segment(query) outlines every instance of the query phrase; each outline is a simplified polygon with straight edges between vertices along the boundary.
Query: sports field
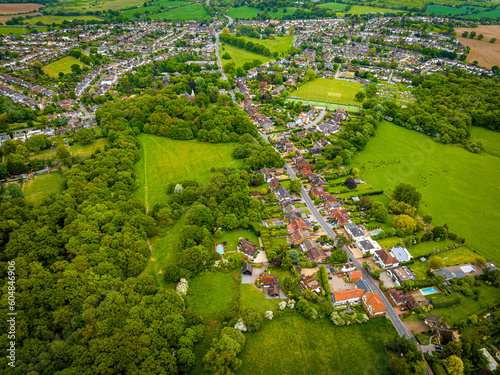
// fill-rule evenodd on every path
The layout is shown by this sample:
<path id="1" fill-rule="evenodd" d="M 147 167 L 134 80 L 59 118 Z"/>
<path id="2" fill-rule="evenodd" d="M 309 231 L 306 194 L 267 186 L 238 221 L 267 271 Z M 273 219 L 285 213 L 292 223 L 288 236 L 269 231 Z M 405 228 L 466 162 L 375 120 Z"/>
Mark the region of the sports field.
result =
<path id="1" fill-rule="evenodd" d="M 204 19 L 211 16 L 209 14 L 200 2 L 195 4 L 193 4 L 181 7 L 168 10 L 167 11 L 149 16 L 152 20 L 163 19 L 188 20 L 197 19 Z"/>
<path id="2" fill-rule="evenodd" d="M 135 172 L 139 179 L 140 187 L 135 191 L 135 195 L 143 200 L 146 206 L 152 208 L 155 204 L 167 199 L 165 190 L 168 184 L 186 179 L 193 179 L 203 183 L 208 182 L 212 175 L 211 168 L 230 167 L 240 168 L 244 162 L 232 157 L 232 153 L 235 143 L 220 143 L 216 144 L 204 143 L 195 140 L 189 141 L 175 140 L 155 135 L 141 133 L 138 137 L 141 147 L 141 160 L 136 164 Z"/>
<path id="3" fill-rule="evenodd" d="M 267 48 L 272 52 L 277 52 L 281 55 L 287 53 L 293 41 L 294 36 L 288 36 L 278 37 L 274 40 L 268 39 L 261 39 L 251 38 L 246 36 L 242 36 L 237 38 L 243 38 L 246 42 L 250 41 L 255 44 L 260 44 Z"/>
<path id="4" fill-rule="evenodd" d="M 152 6 L 144 7 L 140 7 L 123 11 L 121 14 L 126 18 L 132 18 L 136 13 L 143 14 L 146 12 L 152 13 L 160 11 L 162 5 L 166 8 L 182 5 L 187 4 L 189 3 L 185 1 L 159 1 L 154 3 L 156 5 Z"/>
<path id="5" fill-rule="evenodd" d="M 390 374 L 388 358 L 384 349 L 383 340 L 394 336 L 396 332 L 391 322 L 384 318 L 371 319 L 366 323 L 340 327 L 336 326 L 328 319 L 323 319 L 316 321 L 307 320 L 296 312 L 288 312 L 282 316 L 271 321 L 265 320 L 259 331 L 246 333 L 246 342 L 241 358 L 245 365 L 235 372 L 236 375 L 293 374 L 376 374 L 381 375 Z M 359 360 L 361 352 L 364 360 Z M 315 354 L 310 356 L 313 349 Z"/>
<path id="6" fill-rule="evenodd" d="M 346 12 L 354 15 L 358 15 L 372 13 L 396 13 L 403 12 L 402 10 L 394 9 L 382 8 L 367 6 L 363 6 L 355 5 L 350 8 L 350 10 Z"/>
<path id="7" fill-rule="evenodd" d="M 275 58 L 267 57 L 244 50 L 227 44 L 223 46 L 221 42 L 219 45 L 219 52 L 221 57 L 226 51 L 230 54 L 231 58 L 226 60 L 221 58 L 221 63 L 224 68 L 225 64 L 232 62 L 235 64 L 236 68 L 241 67 L 247 62 L 252 62 L 255 60 L 261 60 L 262 64 L 271 61 Z"/>
<path id="8" fill-rule="evenodd" d="M 251 19 L 255 17 L 259 14 L 264 12 L 257 8 L 246 6 L 241 6 L 239 7 L 230 9 L 227 13 L 227 15 L 235 19 Z M 284 13 L 285 7 L 279 8 L 277 12 L 268 12 L 269 16 L 274 19 L 280 19 L 287 15 L 291 15 L 299 8 L 293 7 L 286 7 L 286 11 Z"/>
<path id="9" fill-rule="evenodd" d="M 13 34 L 26 34 L 30 32 L 30 30 L 26 28 L 22 27 L 0 27 L 0 34 L 6 35 Z M 45 27 L 35 27 L 37 28 L 32 28 L 39 32 L 43 32 L 47 30 L 47 28 Z"/>
<path id="10" fill-rule="evenodd" d="M 416 187 L 422 194 L 422 201 L 419 211 L 420 215 L 431 215 L 435 224 L 447 224 L 452 232 L 464 237 L 469 247 L 496 263 L 500 263 L 500 251 L 497 246 L 500 239 L 500 232 L 497 224 L 500 220 L 500 202 L 498 195 L 500 184 L 500 157 L 484 154 L 474 154 L 462 148 L 451 145 L 445 145 L 435 142 L 429 137 L 413 130 L 409 130 L 387 122 L 379 124 L 376 134 L 361 153 L 353 158 L 352 167 L 360 167 L 362 178 L 391 195 L 395 186 L 403 181 Z"/>
<path id="11" fill-rule="evenodd" d="M 291 93 L 289 98 L 295 98 L 315 100 L 340 104 L 360 104 L 354 97 L 361 88 L 362 86 L 360 83 L 337 79 L 316 78 L 313 81 L 307 82 Z"/>
<path id="12" fill-rule="evenodd" d="M 33 179 L 24 183 L 23 188 L 23 194 L 27 200 L 36 201 L 40 200 L 44 195 L 51 193 L 56 193 L 61 191 L 63 178 L 62 173 L 59 171 L 37 176 Z"/>
<path id="13" fill-rule="evenodd" d="M 85 21 L 102 20 L 102 18 L 91 16 L 56 16 L 51 15 L 47 16 L 43 16 L 31 18 L 26 20 L 27 23 L 34 25 L 40 22 L 45 25 L 60 24 L 64 21 L 81 20 Z"/>
<path id="14" fill-rule="evenodd" d="M 64 58 L 47 65 L 42 68 L 45 73 L 53 77 L 58 77 L 59 72 L 67 73 L 71 73 L 71 66 L 75 64 L 79 65 L 81 67 L 86 66 L 81 61 L 71 56 L 68 56 Z"/>

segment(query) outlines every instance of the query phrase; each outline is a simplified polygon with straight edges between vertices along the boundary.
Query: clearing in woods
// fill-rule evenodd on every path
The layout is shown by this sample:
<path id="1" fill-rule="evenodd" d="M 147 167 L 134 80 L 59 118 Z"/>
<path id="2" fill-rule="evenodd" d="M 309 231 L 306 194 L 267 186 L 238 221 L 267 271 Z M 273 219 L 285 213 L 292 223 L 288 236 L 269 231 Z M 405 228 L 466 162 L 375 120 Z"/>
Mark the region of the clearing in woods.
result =
<path id="1" fill-rule="evenodd" d="M 478 65 L 489 69 L 495 65 L 500 66 L 500 25 L 488 26 L 483 25 L 476 28 L 456 28 L 455 30 L 459 37 L 460 43 L 467 47 L 470 47 L 470 52 L 467 58 L 467 62 L 478 61 Z M 483 34 L 484 38 L 485 39 L 481 40 L 460 37 L 464 31 L 471 33 L 473 30 L 478 35 Z M 489 43 L 492 37 L 497 39 L 494 43 Z"/>

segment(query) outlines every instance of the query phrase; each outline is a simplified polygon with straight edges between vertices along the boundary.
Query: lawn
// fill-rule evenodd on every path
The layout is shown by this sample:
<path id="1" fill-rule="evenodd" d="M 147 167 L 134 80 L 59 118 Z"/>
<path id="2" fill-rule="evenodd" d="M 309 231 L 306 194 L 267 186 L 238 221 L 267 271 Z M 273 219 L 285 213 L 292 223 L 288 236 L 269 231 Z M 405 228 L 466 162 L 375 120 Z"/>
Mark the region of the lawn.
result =
<path id="1" fill-rule="evenodd" d="M 67 73 L 71 73 L 71 66 L 75 64 L 79 65 L 81 67 L 86 66 L 81 61 L 72 56 L 68 56 L 47 65 L 42 68 L 44 72 L 52 77 L 58 77 L 59 72 Z"/>
<path id="2" fill-rule="evenodd" d="M 361 88 L 362 84 L 355 82 L 345 81 L 347 80 L 333 79 L 317 78 L 312 81 L 306 83 L 302 85 L 296 90 L 290 93 L 290 98 L 295 98 L 316 100 L 326 102 L 331 102 L 341 104 L 355 104 L 359 105 L 359 103 L 354 97 Z"/>
<path id="3" fill-rule="evenodd" d="M 448 224 L 451 231 L 466 239 L 466 243 L 472 248 L 494 262 L 500 264 L 500 252 L 496 249 L 500 236 L 497 225 L 500 220 L 500 201 L 497 197 L 500 184 L 500 158 L 485 154 L 474 154 L 462 148 L 433 142 L 432 138 L 415 131 L 406 129 L 387 122 L 382 122 L 379 126 L 375 137 L 370 140 L 365 149 L 354 157 L 351 166 L 361 168 L 361 177 L 379 189 L 383 189 L 388 195 L 392 195 L 392 189 L 401 182 L 409 183 L 417 188 L 422 194 L 422 200 L 418 214 L 432 216 L 434 224 Z"/>
<path id="4" fill-rule="evenodd" d="M 139 180 L 140 186 L 135 192 L 136 197 L 141 198 L 147 207 L 152 207 L 157 203 L 166 200 L 166 187 L 172 182 L 178 182 L 185 179 L 194 179 L 201 183 L 205 183 L 209 181 L 212 175 L 211 168 L 230 167 L 238 168 L 242 166 L 242 161 L 232 157 L 232 153 L 235 143 L 203 143 L 195 140 L 189 141 L 175 140 L 155 135 L 141 133 L 137 138 L 141 146 L 141 158 L 134 168 Z"/>
<path id="5" fill-rule="evenodd" d="M 34 25 L 40 22 L 45 25 L 60 24 L 65 20 L 70 21 L 75 20 L 92 21 L 97 20 L 101 22 L 102 18 L 91 16 L 56 16 L 50 15 L 48 16 L 43 16 L 30 18 L 25 20 L 28 23 Z"/>
<path id="6" fill-rule="evenodd" d="M 480 289 L 479 299 L 475 301 L 474 296 L 467 297 L 461 294 L 461 300 L 460 304 L 449 307 L 434 309 L 428 312 L 424 312 L 424 316 L 435 315 L 443 317 L 448 325 L 453 326 L 458 323 L 467 319 L 471 315 L 477 315 L 479 316 L 487 312 L 490 305 L 496 303 L 499 297 L 499 292 L 498 288 L 486 285 L 484 281 L 479 281 L 481 286 L 477 287 L 473 286 L 472 289 Z M 404 320 L 416 321 L 420 320 L 416 314 L 413 314 Z"/>
<path id="7" fill-rule="evenodd" d="M 268 48 L 272 52 L 277 52 L 281 55 L 287 53 L 293 41 L 294 36 L 288 36 L 278 37 L 274 40 L 268 39 L 260 39 L 252 38 L 245 36 L 241 36 L 246 42 L 250 41 L 255 44 L 260 44 Z"/>
<path id="8" fill-rule="evenodd" d="M 408 248 L 409 253 L 416 258 L 426 255 L 432 252 L 452 246 L 457 242 L 450 239 L 446 239 L 448 240 L 438 242 L 432 241 L 422 242 Z M 378 240 L 377 241 L 382 248 L 389 249 L 394 246 L 400 243 L 401 238 L 397 237 L 391 237 Z"/>
<path id="9" fill-rule="evenodd" d="M 388 359 L 383 346 L 383 340 L 396 334 L 391 322 L 383 318 L 373 319 L 366 323 L 357 325 L 337 327 L 328 319 L 316 321 L 307 320 L 295 312 L 289 312 L 284 315 L 271 321 L 265 321 L 259 331 L 245 334 L 247 339 L 241 358 L 244 364 L 235 374 L 240 375 L 253 374 L 257 375 L 266 374 L 390 374 Z M 364 360 L 359 360 L 361 355 Z"/>
<path id="10" fill-rule="evenodd" d="M 208 272 L 194 277 L 189 280 L 188 297 L 186 303 L 189 311 L 195 313 L 206 315 L 213 315 L 221 313 L 229 307 L 235 297 L 232 286 L 235 281 L 230 273 L 215 272 L 215 273 Z"/>
<path id="11" fill-rule="evenodd" d="M 346 112 L 358 113 L 360 111 L 360 107 L 357 105 L 347 105 L 343 104 L 327 103 L 322 101 L 301 99 L 291 99 L 290 97 L 285 100 L 285 103 L 289 101 L 293 102 L 298 101 L 302 102 L 302 104 L 320 107 L 325 107 L 329 110 L 331 111 L 335 111 L 339 108 L 343 108 Z"/>
<path id="12" fill-rule="evenodd" d="M 347 4 L 336 3 L 328 2 L 329 3 L 325 3 L 318 5 L 318 7 L 323 8 L 324 8 L 335 11 L 344 11 L 347 6 Z"/>
<path id="13" fill-rule="evenodd" d="M 250 308 L 255 308 L 263 313 L 267 311 L 276 311 L 281 300 L 273 299 L 267 299 L 262 291 L 258 290 L 254 285 L 250 284 L 241 284 L 240 288 L 241 292 L 240 301 L 240 307 L 241 311 Z"/>
<path id="14" fill-rule="evenodd" d="M 26 199 L 34 202 L 38 201 L 45 195 L 51 193 L 56 193 L 62 191 L 63 176 L 61 172 L 58 171 L 47 174 L 37 176 L 36 178 L 29 181 L 26 181 L 23 185 L 23 193 Z"/>
<path id="15" fill-rule="evenodd" d="M 262 62 L 262 64 L 274 60 L 274 58 L 268 57 L 250 52 L 227 44 L 223 45 L 221 42 L 219 45 L 219 52 L 221 57 L 226 51 L 231 55 L 231 59 L 221 59 L 221 63 L 223 67 L 228 63 L 233 62 L 236 68 L 241 67 L 247 62 L 253 62 L 254 60 L 258 60 Z"/>
<path id="16" fill-rule="evenodd" d="M 0 27 L 0 34 L 6 35 L 13 34 L 25 34 L 30 33 L 30 30 L 31 29 L 19 27 Z M 36 30 L 39 32 L 43 32 L 47 30 L 47 28 L 45 27 L 38 27 L 36 28 L 32 28 L 31 30 Z"/>
<path id="17" fill-rule="evenodd" d="M 373 7 L 369 6 L 365 6 L 353 5 L 347 13 L 354 15 L 366 14 L 371 13 L 396 13 L 403 12 L 402 10 L 383 8 Z"/>
<path id="18" fill-rule="evenodd" d="M 254 235 L 252 231 L 244 229 L 240 230 L 237 230 L 224 233 L 223 237 L 220 239 L 213 239 L 214 243 L 218 243 L 227 242 L 225 249 L 227 251 L 233 251 L 237 250 L 238 243 L 238 239 L 241 237 L 246 239 L 251 242 L 257 245 L 258 248 L 260 249 L 258 238 Z"/>
<path id="19" fill-rule="evenodd" d="M 90 144 L 85 145 L 76 143 L 70 146 L 69 149 L 72 155 L 77 156 L 82 156 L 89 157 L 95 150 L 100 149 L 102 150 L 108 142 L 107 138 L 100 138 L 95 140 Z M 30 158 L 44 159 L 51 158 L 56 158 L 56 152 L 49 149 L 47 149 L 30 156 Z"/>
<path id="20" fill-rule="evenodd" d="M 492 153 L 500 156 L 500 132 L 495 131 L 480 127 L 470 127 L 471 136 L 470 140 L 474 142 L 480 139 L 483 141 L 484 147 L 486 152 Z"/>
<path id="21" fill-rule="evenodd" d="M 193 4 L 181 7 L 168 10 L 167 11 L 149 16 L 153 20 L 162 19 L 188 20 L 199 19 L 205 19 L 210 17 L 209 13 L 206 10 L 201 3 Z"/>
<path id="22" fill-rule="evenodd" d="M 230 9 L 227 13 L 227 15 L 235 19 L 251 19 L 258 16 L 258 14 L 264 12 L 257 8 L 246 6 L 241 6 L 234 8 Z M 286 12 L 284 11 L 285 7 L 279 8 L 277 12 L 268 12 L 268 15 L 273 19 L 281 19 L 286 15 L 290 15 L 294 13 L 299 8 L 293 7 L 286 7 Z"/>

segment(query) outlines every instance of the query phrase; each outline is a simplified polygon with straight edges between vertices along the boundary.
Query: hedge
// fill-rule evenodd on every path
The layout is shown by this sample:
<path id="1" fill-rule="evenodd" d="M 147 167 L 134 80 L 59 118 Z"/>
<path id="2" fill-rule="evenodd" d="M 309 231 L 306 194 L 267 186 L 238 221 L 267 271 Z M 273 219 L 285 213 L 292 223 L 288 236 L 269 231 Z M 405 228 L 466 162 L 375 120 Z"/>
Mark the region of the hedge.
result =
<path id="1" fill-rule="evenodd" d="M 375 195 L 383 194 L 385 192 L 382 190 L 373 190 L 375 191 L 371 191 L 361 194 L 359 194 L 360 199 L 362 196 L 366 196 Z"/>

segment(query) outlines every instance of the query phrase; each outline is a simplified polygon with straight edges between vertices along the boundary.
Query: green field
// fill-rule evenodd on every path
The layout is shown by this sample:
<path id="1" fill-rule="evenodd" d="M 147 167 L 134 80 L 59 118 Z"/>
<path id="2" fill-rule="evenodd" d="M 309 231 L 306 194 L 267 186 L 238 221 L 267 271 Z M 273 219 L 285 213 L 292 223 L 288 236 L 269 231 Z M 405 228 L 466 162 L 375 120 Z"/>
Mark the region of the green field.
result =
<path id="1" fill-rule="evenodd" d="M 290 93 L 290 98 L 295 98 L 315 100 L 340 104 L 360 104 L 354 97 L 361 88 L 363 86 L 359 83 L 344 80 L 334 79 L 317 78 L 312 81 L 306 83 L 302 85 L 296 90 Z"/>
<path id="2" fill-rule="evenodd" d="M 246 42 L 250 41 L 255 44 L 260 44 L 268 48 L 272 52 L 277 52 L 281 55 L 287 53 L 293 41 L 294 36 L 290 36 L 278 37 L 274 40 L 266 39 L 260 39 L 252 38 L 245 36 L 241 36 Z"/>
<path id="3" fill-rule="evenodd" d="M 255 60 L 260 60 L 263 64 L 270 61 L 274 60 L 273 58 L 267 57 L 244 50 L 227 44 L 222 46 L 222 42 L 219 46 L 219 52 L 221 56 L 226 52 L 230 53 L 231 59 L 221 59 L 221 63 L 224 68 L 225 64 L 232 62 L 235 64 L 236 68 L 241 67 L 247 62 L 252 62 Z"/>
<path id="4" fill-rule="evenodd" d="M 265 322 L 259 331 L 245 334 L 247 340 L 241 356 L 244 365 L 234 373 L 238 375 L 291 374 L 390 374 L 389 363 L 383 344 L 383 339 L 391 337 L 397 333 L 390 322 L 384 318 L 371 319 L 368 323 L 337 327 L 328 318 L 317 321 L 308 320 L 295 312 L 288 312 L 283 316 Z M 359 360 L 361 355 L 364 360 Z"/>
<path id="5" fill-rule="evenodd" d="M 168 1 L 158 1 L 154 3 L 156 5 L 145 7 L 140 7 L 132 9 L 129 9 L 120 13 L 126 18 L 132 18 L 136 13 L 143 14 L 147 11 L 147 12 L 152 13 L 160 11 L 162 5 L 167 8 L 180 5 L 188 4 L 188 2 L 184 1 L 170 1 L 166 0 Z"/>
<path id="6" fill-rule="evenodd" d="M 450 239 L 445 239 L 447 240 L 437 242 L 433 241 L 420 242 L 419 244 L 414 245 L 407 248 L 410 253 L 413 257 L 417 259 L 422 256 L 426 255 L 432 252 L 440 250 L 455 245 L 457 241 L 453 241 Z M 389 237 L 387 238 L 376 240 L 382 248 L 389 249 L 394 246 L 400 244 L 400 237 Z"/>
<path id="7" fill-rule="evenodd" d="M 0 27 L 0 34 L 6 35 L 13 34 L 25 34 L 30 33 L 30 29 L 22 27 Z M 47 27 L 37 27 L 35 28 L 31 28 L 38 31 L 39 32 L 43 32 L 47 30 Z"/>
<path id="8" fill-rule="evenodd" d="M 230 9 L 227 13 L 227 15 L 235 19 L 252 19 L 257 16 L 261 13 L 264 12 L 257 8 L 246 6 L 241 6 L 239 7 Z M 286 7 L 286 12 L 284 12 L 285 7 L 279 8 L 277 12 L 268 12 L 268 15 L 273 19 L 281 19 L 286 15 L 290 15 L 294 13 L 299 8 L 293 7 Z"/>
<path id="9" fill-rule="evenodd" d="M 225 249 L 227 251 L 233 251 L 237 250 L 238 240 L 240 237 L 244 238 L 260 247 L 258 239 L 250 230 L 234 230 L 236 231 L 225 232 L 221 239 L 214 239 L 214 242 L 218 243 L 227 242 Z"/>
<path id="10" fill-rule="evenodd" d="M 418 188 L 422 195 L 422 200 L 419 211 L 420 215 L 432 215 L 434 224 L 448 224 L 451 231 L 465 238 L 470 247 L 494 262 L 500 263 L 500 251 L 496 248 L 500 235 L 496 224 L 500 221 L 500 201 L 497 197 L 500 185 L 500 158 L 485 154 L 474 154 L 464 149 L 451 145 L 445 145 L 435 142 L 429 137 L 418 132 L 406 129 L 387 122 L 382 122 L 378 127 L 376 136 L 371 139 L 361 154 L 354 157 L 352 167 L 358 167 L 361 171 L 361 177 L 391 195 L 393 187 L 402 182 L 408 183 Z"/>
<path id="11" fill-rule="evenodd" d="M 137 138 L 141 145 L 141 159 L 136 165 L 136 174 L 139 178 L 140 186 L 135 192 L 136 196 L 142 199 L 147 208 L 166 199 L 165 190 L 168 184 L 186 179 L 193 179 L 203 183 L 207 183 L 212 175 L 211 168 L 230 167 L 240 168 L 243 162 L 231 156 L 235 143 L 221 143 L 215 144 L 199 142 L 195 140 L 191 141 L 174 140 L 164 137 L 142 133 Z"/>
<path id="12" fill-rule="evenodd" d="M 236 297 L 233 292 L 232 287 L 234 281 L 232 275 L 228 273 L 217 272 L 213 273 L 208 272 L 199 275 L 189 280 L 189 285 L 187 302 L 187 306 L 190 312 L 212 315 L 219 314 L 228 308 L 232 301 Z"/>
<path id="13" fill-rule="evenodd" d="M 495 131 L 484 128 L 478 127 L 471 127 L 470 132 L 471 132 L 471 136 L 470 140 L 474 142 L 478 140 L 482 140 L 486 152 L 492 153 L 496 155 L 500 156 L 500 132 Z"/>
<path id="14" fill-rule="evenodd" d="M 96 1 L 88 0 L 73 0 L 70 2 L 63 2 L 59 3 L 54 7 L 59 11 L 72 11 L 76 10 L 83 11 L 113 10 L 128 9 L 134 7 L 141 7 L 144 2 L 139 0 L 94 0 Z"/>
<path id="15" fill-rule="evenodd" d="M 347 6 L 347 4 L 335 3 L 329 2 L 327 3 L 319 4 L 318 7 L 323 8 L 324 8 L 335 11 L 343 11 Z"/>
<path id="16" fill-rule="evenodd" d="M 367 6 L 353 5 L 347 13 L 354 15 L 358 15 L 372 13 L 396 13 L 403 12 L 402 10 L 394 9 L 382 8 Z"/>
<path id="17" fill-rule="evenodd" d="M 484 17 L 499 18 L 500 16 L 500 8 L 498 8 L 493 10 L 492 10 L 466 16 L 468 18 L 480 18 Z"/>
<path id="18" fill-rule="evenodd" d="M 444 267 L 450 266 L 454 266 L 474 262 L 477 256 L 477 255 L 465 246 L 453 249 L 431 256 L 427 262 L 423 263 L 417 259 L 413 264 L 409 266 L 415 273 L 416 279 L 421 279 L 426 278 L 426 274 L 429 267 L 429 262 L 435 257 L 441 257 L 445 263 Z"/>
<path id="19" fill-rule="evenodd" d="M 459 8 L 449 7 L 450 6 L 436 5 L 431 5 L 427 8 L 426 13 L 431 14 L 429 13 L 434 13 L 438 15 L 448 15 L 446 14 L 455 15 L 460 15 L 464 14 L 471 8 L 475 10 L 477 10 L 486 9 L 482 7 L 472 6 L 463 6 Z"/>
<path id="20" fill-rule="evenodd" d="M 69 149 L 72 155 L 77 156 L 82 156 L 89 157 L 95 150 L 100 149 L 102 150 L 108 142 L 107 138 L 101 138 L 94 140 L 91 144 L 85 145 L 80 144 L 76 143 L 70 146 Z M 56 158 L 56 152 L 49 149 L 48 150 L 44 150 L 37 153 L 29 157 L 39 159 Z"/>
<path id="21" fill-rule="evenodd" d="M 199 19 L 197 20 L 208 18 L 211 16 L 209 14 L 200 2 L 195 4 L 193 4 L 177 8 L 168 10 L 167 11 L 149 16 L 153 20 L 161 19 L 180 20 L 188 20 Z"/>
<path id="22" fill-rule="evenodd" d="M 45 25 L 60 24 L 65 20 L 70 21 L 75 20 L 92 21 L 96 20 L 99 21 L 103 19 L 92 16 L 55 16 L 49 15 L 51 16 L 42 16 L 31 18 L 26 20 L 27 23 L 34 25 L 40 22 Z"/>
<path id="23" fill-rule="evenodd" d="M 347 105 L 331 103 L 316 100 L 312 100 L 296 99 L 287 98 L 284 102 L 293 101 L 291 102 L 299 101 L 303 103 L 305 105 L 309 105 L 319 107 L 324 107 L 331 111 L 335 111 L 339 108 L 343 108 L 348 112 L 358 113 L 360 111 L 360 107 L 356 105 Z"/>
<path id="24" fill-rule="evenodd" d="M 25 182 L 23 186 L 23 194 L 27 200 L 36 201 L 40 200 L 44 195 L 51 193 L 56 193 L 62 190 L 63 174 L 58 171 L 47 174 L 37 176 L 36 178 Z"/>
<path id="25" fill-rule="evenodd" d="M 249 308 L 255 308 L 263 313 L 267 311 L 276 311 L 281 300 L 275 299 L 267 299 L 262 291 L 258 290 L 254 285 L 248 284 L 241 284 L 240 289 L 241 293 L 240 302 L 240 308 L 242 311 Z"/>
<path id="26" fill-rule="evenodd" d="M 53 77 L 58 77 L 59 72 L 67 73 L 71 73 L 71 66 L 75 64 L 80 65 L 78 66 L 82 67 L 86 66 L 81 61 L 72 56 L 68 56 L 47 65 L 42 68 L 45 73 Z"/>

